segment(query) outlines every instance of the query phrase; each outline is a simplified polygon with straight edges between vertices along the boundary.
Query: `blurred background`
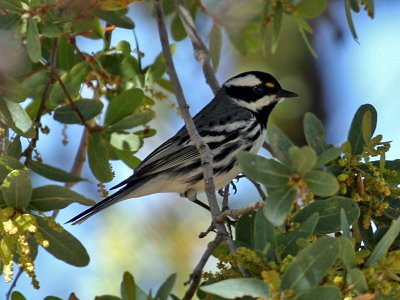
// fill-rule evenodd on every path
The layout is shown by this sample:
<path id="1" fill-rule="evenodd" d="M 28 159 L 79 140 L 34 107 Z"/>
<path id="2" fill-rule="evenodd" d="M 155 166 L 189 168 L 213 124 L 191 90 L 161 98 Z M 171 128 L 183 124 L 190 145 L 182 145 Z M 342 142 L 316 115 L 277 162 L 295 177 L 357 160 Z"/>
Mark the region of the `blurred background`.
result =
<path id="1" fill-rule="evenodd" d="M 224 34 L 221 59 L 217 75 L 220 83 L 242 71 L 259 70 L 269 72 L 278 78 L 284 88 L 298 93 L 300 97 L 280 104 L 269 121 L 276 123 L 300 146 L 304 141 L 302 130 L 302 119 L 305 112 L 311 111 L 321 118 L 326 126 L 328 141 L 339 146 L 345 139 L 354 113 L 361 104 L 372 103 L 378 111 L 378 123 L 377 134 L 383 134 L 385 140 L 393 141 L 389 159 L 398 158 L 400 150 L 400 143 L 397 120 L 400 114 L 400 96 L 397 88 L 400 84 L 400 23 L 399 19 L 400 1 L 377 1 L 375 19 L 371 20 L 364 12 L 352 15 L 359 38 L 358 44 L 352 37 L 347 25 L 343 1 L 330 1 L 329 9 L 312 24 L 315 33 L 310 38 L 319 59 L 312 58 L 292 18 L 284 17 L 283 30 L 276 52 L 272 55 L 267 45 L 267 51 L 258 50 L 243 55 L 233 48 L 228 38 Z M 170 273 L 178 272 L 178 281 L 174 289 L 175 295 L 182 296 L 185 289 L 183 285 L 212 237 L 198 239 L 198 234 L 210 225 L 209 213 L 175 194 L 159 194 L 123 202 L 89 220 L 81 226 L 65 226 L 68 230 L 84 244 L 91 258 L 90 266 L 83 268 L 76 268 L 51 257 L 41 249 L 36 263 L 38 279 L 41 284 L 41 290 L 33 290 L 27 277 L 23 274 L 17 285 L 16 290 L 22 291 L 28 299 L 41 299 L 48 295 L 66 298 L 72 291 L 81 299 L 93 299 L 95 295 L 110 294 L 119 295 L 119 285 L 124 271 L 131 271 L 140 287 L 155 291 Z M 213 96 L 203 77 L 201 69 L 194 57 L 190 40 L 186 39 L 178 43 L 174 59 L 192 114 L 198 112 Z M 136 24 L 136 32 L 141 50 L 144 54 L 143 65 L 150 64 L 161 51 L 155 20 L 152 16 L 152 2 L 131 3 L 129 14 Z M 158 131 L 155 136 L 145 140 L 145 145 L 136 155 L 142 159 L 160 144 L 171 136 L 184 124 L 176 111 L 175 98 L 160 100 L 156 105 L 157 116 L 150 125 Z M 81 134 L 80 126 L 69 126 L 67 130 L 69 144 L 64 146 L 53 138 L 60 135 L 62 128 L 57 122 L 52 133 L 40 138 L 41 154 L 48 159 L 48 163 L 68 170 L 75 154 Z M 238 192 L 230 197 L 230 208 L 238 208 L 258 200 L 258 195 L 252 185 L 242 179 L 238 184 Z M 87 167 L 82 175 L 92 181 L 78 184 L 74 189 L 96 200 L 100 200 L 95 180 Z M 105 187 L 109 188 L 132 174 L 131 170 L 122 163 L 115 163 L 113 167 L 116 177 Z M 209 16 L 201 15 L 195 20 L 203 40 L 208 42 L 209 34 L 212 25 Z M 75 204 L 61 211 L 57 221 L 63 223 L 86 208 Z M 119 29 L 113 33 L 112 45 L 123 39 L 130 41 L 134 46 L 134 37 L 131 31 Z M 102 43 L 82 38 L 78 44 L 84 51 L 93 52 L 102 48 Z M 9 286 L 0 281 L 0 294 L 4 294 Z M 34 179 L 35 186 L 45 184 L 44 179 L 38 177 Z M 211 271 L 215 266 L 215 260 L 210 260 L 206 269 Z M 43 117 L 43 124 L 54 122 L 51 117 Z"/>

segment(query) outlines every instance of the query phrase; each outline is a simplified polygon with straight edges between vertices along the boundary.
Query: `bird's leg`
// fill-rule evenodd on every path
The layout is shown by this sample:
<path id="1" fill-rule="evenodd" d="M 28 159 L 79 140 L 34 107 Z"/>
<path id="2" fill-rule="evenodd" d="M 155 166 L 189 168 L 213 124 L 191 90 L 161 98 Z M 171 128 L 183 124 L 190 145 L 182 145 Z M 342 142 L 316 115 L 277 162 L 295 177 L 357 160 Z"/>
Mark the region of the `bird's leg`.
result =
<path id="1" fill-rule="evenodd" d="M 188 199 L 194 203 L 209 211 L 210 211 L 210 207 L 204 203 L 197 199 L 197 192 L 194 190 L 189 190 L 185 192 L 180 194 L 181 197 L 184 197 Z"/>

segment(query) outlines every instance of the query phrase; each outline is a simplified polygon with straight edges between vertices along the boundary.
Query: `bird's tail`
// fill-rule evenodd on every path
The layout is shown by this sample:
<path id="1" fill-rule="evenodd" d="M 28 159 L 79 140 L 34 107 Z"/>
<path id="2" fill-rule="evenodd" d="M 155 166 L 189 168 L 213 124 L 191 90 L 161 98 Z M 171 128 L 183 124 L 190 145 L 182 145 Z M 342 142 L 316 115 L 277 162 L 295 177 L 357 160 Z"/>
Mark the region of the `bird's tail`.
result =
<path id="1" fill-rule="evenodd" d="M 125 199 L 123 194 L 125 194 L 123 190 L 121 190 L 104 199 L 86 210 L 74 217 L 65 223 L 72 223 L 72 225 L 80 224 L 82 223 L 89 218 L 102 210 L 116 203 Z"/>

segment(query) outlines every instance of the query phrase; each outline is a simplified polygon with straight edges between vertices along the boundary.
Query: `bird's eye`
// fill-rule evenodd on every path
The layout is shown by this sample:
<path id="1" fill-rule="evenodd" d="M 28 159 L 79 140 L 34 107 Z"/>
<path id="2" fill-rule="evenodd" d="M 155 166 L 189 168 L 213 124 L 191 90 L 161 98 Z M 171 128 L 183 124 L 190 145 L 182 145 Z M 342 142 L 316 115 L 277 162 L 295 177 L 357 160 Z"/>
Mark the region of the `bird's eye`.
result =
<path id="1" fill-rule="evenodd" d="M 264 86 L 262 85 L 258 85 L 253 87 L 253 91 L 257 94 L 262 94 L 264 91 Z"/>

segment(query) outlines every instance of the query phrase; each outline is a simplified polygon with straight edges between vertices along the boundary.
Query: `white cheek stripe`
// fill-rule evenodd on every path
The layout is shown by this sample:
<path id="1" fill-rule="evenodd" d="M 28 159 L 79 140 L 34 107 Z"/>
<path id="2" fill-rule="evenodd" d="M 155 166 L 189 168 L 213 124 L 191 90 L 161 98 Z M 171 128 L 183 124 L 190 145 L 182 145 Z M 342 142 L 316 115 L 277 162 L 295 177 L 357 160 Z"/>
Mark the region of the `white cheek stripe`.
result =
<path id="1" fill-rule="evenodd" d="M 239 105 L 239 106 L 243 107 L 252 111 L 257 111 L 269 105 L 274 102 L 277 102 L 281 99 L 274 96 L 265 96 L 253 102 L 249 102 L 239 99 L 233 98 L 231 99 Z"/>
<path id="2" fill-rule="evenodd" d="M 262 82 L 262 81 L 255 76 L 251 74 L 249 74 L 243 77 L 234 78 L 228 81 L 224 84 L 227 87 L 234 86 L 247 87 L 251 87 L 256 86 L 263 83 Z"/>

